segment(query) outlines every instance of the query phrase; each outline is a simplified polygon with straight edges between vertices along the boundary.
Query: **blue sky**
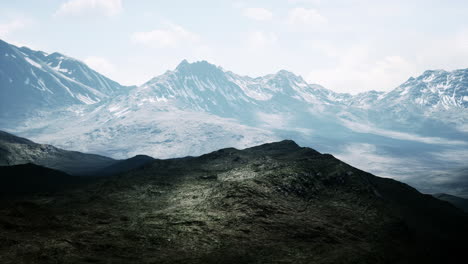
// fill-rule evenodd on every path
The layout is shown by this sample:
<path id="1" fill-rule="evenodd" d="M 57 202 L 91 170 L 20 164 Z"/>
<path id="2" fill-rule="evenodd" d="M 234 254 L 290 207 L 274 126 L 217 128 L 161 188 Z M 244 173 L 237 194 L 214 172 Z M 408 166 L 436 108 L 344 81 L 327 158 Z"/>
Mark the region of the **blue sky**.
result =
<path id="1" fill-rule="evenodd" d="M 17 0 L 0 2 L 0 38 L 8 42 L 50 52 L 57 51 L 81 60 L 111 78 L 124 84 L 141 84 L 153 77 L 175 67 L 183 58 L 190 61 L 205 60 L 242 75 L 259 76 L 285 69 L 300 75 L 312 83 L 318 83 L 334 91 L 355 93 L 373 89 L 378 90 L 388 90 L 394 88 L 412 76 L 416 76 L 428 69 L 443 69 L 450 70 L 468 67 L 468 1 L 458 0 L 395 0 L 391 1 L 361 0 L 259 0 L 241 1 L 204 0 L 192 1 L 66 0 L 50 0 L 32 1 Z"/>

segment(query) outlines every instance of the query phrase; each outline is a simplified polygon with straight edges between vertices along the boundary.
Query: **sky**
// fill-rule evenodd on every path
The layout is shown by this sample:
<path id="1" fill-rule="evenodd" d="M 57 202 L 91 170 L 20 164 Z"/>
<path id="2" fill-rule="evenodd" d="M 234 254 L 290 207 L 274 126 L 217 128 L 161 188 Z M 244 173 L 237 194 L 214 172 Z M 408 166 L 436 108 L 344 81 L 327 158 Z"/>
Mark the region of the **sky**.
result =
<path id="1" fill-rule="evenodd" d="M 112 79 L 126 85 L 140 85 L 152 78 L 174 68 L 184 59 L 191 61 L 206 60 L 238 74 L 256 77 L 276 72 L 285 69 L 301 76 L 310 83 L 316 83 L 337 92 L 357 93 L 372 90 L 386 91 L 395 88 L 412 76 L 416 76 L 429 69 L 453 70 L 468 67 L 468 0 L 394 0 L 390 1 L 370 0 L 205 0 L 190 1 L 174 0 L 170 1 L 118 0 L 18 0 L 12 1 L 0 0 L 0 39 L 13 44 L 47 52 L 59 52 L 80 60 Z"/>

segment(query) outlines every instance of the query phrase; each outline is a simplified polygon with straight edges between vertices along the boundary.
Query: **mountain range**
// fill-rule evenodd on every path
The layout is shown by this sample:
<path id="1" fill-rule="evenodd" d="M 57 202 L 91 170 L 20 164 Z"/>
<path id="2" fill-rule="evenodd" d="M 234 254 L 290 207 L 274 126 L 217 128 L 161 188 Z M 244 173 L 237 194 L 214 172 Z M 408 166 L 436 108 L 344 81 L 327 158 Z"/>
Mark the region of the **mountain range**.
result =
<path id="1" fill-rule="evenodd" d="M 371 91 L 355 95 L 336 93 L 317 84 L 310 84 L 301 77 L 285 70 L 259 77 L 242 76 L 204 61 L 190 63 L 184 60 L 174 69 L 152 79 L 140 86 L 125 87 L 99 74 L 78 60 L 56 53 L 49 54 L 1 42 L 0 55 L 1 113 L 0 128 L 15 134 L 62 148 L 94 153 L 123 160 L 142 153 L 159 159 L 199 155 L 225 147 L 243 148 L 288 138 L 321 151 L 331 153 L 345 161 L 375 174 L 402 180 L 426 192 L 443 192 L 468 197 L 468 185 L 460 184 L 468 175 L 449 176 L 454 171 L 465 171 L 468 154 L 468 104 L 468 70 L 444 71 L 427 71 L 388 92 Z M 459 185 L 455 190 L 449 186 Z"/>

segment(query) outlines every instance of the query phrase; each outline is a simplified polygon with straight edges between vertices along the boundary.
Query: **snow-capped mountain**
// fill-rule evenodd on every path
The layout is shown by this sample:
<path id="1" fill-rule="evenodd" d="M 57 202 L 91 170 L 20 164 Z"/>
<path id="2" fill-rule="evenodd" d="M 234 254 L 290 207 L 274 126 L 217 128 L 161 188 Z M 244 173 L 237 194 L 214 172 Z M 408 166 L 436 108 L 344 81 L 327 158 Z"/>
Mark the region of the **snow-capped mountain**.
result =
<path id="1" fill-rule="evenodd" d="M 77 104 L 94 104 L 120 92 L 129 89 L 96 72 L 80 61 L 58 53 L 47 54 L 41 51 L 35 51 L 25 47 L 20 48 L 0 40 L 0 116 L 3 123 L 6 119 L 10 122 L 24 119 L 40 110 L 49 110 Z"/>
<path id="2" fill-rule="evenodd" d="M 138 102 L 169 102 L 178 108 L 193 111 L 201 111 L 224 117 L 233 117 L 245 120 L 252 118 L 258 111 L 289 112 L 296 106 L 303 104 L 321 105 L 330 104 L 327 94 L 328 90 L 318 85 L 312 85 L 305 82 L 302 78 L 284 70 L 277 73 L 255 78 L 238 75 L 204 61 L 190 63 L 184 60 L 177 67 L 174 71 L 169 71 L 162 75 L 154 78 L 131 92 L 131 97 L 142 99 Z"/>
<path id="3" fill-rule="evenodd" d="M 407 81 L 395 89 L 381 96 L 375 105 L 378 107 L 384 105 L 389 108 L 397 107 L 403 105 L 418 108 L 424 111 L 431 110 L 444 110 L 460 108 L 468 108 L 468 69 L 461 69 L 449 72 L 442 70 L 430 70 L 426 71 L 421 75 L 415 78 L 411 78 Z"/>
<path id="4" fill-rule="evenodd" d="M 324 121 L 329 115 L 325 112 L 327 104 L 331 110 L 332 103 L 327 96 L 331 92 L 320 86 L 307 84 L 302 78 L 284 70 L 277 73 L 255 78 L 240 76 L 204 61 L 191 63 L 184 61 L 175 69 L 153 79 L 139 87 L 132 89 L 105 102 L 93 105 L 72 107 L 53 118 L 37 119 L 24 123 L 32 133 L 25 132 L 21 134 L 45 142 L 52 143 L 65 148 L 110 155 L 114 157 L 123 158 L 128 155 L 145 154 L 161 158 L 203 154 L 221 147 L 248 147 L 282 138 L 273 131 L 282 131 L 285 138 L 288 134 L 309 133 L 311 127 L 321 124 L 323 131 L 340 131 L 333 128 L 337 125 L 334 120 Z M 303 119 L 312 115 L 317 115 L 306 123 Z M 322 114 L 318 116 L 315 110 L 321 109 Z M 39 135 L 35 131 L 42 131 Z"/>
<path id="5" fill-rule="evenodd" d="M 468 108 L 468 69 L 453 70 L 455 71 L 435 70 L 428 70 L 418 77 L 412 77 L 396 88 L 387 92 L 371 91 L 360 93 L 354 96 L 347 94 L 338 94 L 339 101 L 344 102 L 346 105 L 366 109 L 372 109 L 398 110 L 403 107 L 407 110 L 422 112 L 427 113 L 455 109 Z"/>
<path id="6" fill-rule="evenodd" d="M 468 130 L 468 69 L 462 69 L 453 71 L 435 70 L 429 70 L 417 77 L 411 77 L 407 81 L 391 91 L 385 92 L 370 91 L 351 96 L 340 95 L 342 103 L 349 107 L 348 111 L 360 117 L 358 122 L 370 122 L 373 126 L 393 130 L 419 134 L 425 136 L 454 138 L 459 139 L 466 139 Z"/>

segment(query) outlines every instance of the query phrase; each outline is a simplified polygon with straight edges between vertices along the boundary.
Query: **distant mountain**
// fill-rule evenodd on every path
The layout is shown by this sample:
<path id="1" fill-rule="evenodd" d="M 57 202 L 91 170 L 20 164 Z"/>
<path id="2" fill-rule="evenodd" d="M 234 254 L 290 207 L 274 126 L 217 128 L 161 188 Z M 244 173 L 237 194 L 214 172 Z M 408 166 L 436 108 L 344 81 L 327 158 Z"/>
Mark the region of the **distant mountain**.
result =
<path id="1" fill-rule="evenodd" d="M 404 83 L 398 87 L 386 93 L 373 91 L 363 93 L 350 97 L 345 100 L 348 105 L 366 110 L 371 122 L 380 127 L 391 128 L 402 131 L 417 133 L 421 135 L 445 137 L 465 138 L 468 131 L 468 81 L 468 69 L 453 70 L 455 71 L 433 70 L 425 71 L 422 75 L 410 78 Z"/>
<path id="2" fill-rule="evenodd" d="M 468 199 L 463 198 L 447 194 L 442 193 L 440 194 L 434 194 L 434 197 L 438 198 L 438 199 L 446 201 L 450 203 L 468 213 Z"/>
<path id="3" fill-rule="evenodd" d="M 92 174 L 115 163 L 115 160 L 107 157 L 97 155 L 80 153 L 81 152 L 63 150 L 47 144 L 38 144 L 23 138 L 17 137 L 11 134 L 1 131 L 0 132 L 0 166 L 7 166 L 31 163 L 58 170 L 74 175 L 85 175 Z"/>
<path id="4" fill-rule="evenodd" d="M 107 78 L 93 70 L 82 62 L 59 53 L 48 54 L 41 51 L 35 51 L 25 47 L 20 48 L 0 40 L 0 125 L 5 126 L 12 122 L 23 120 L 31 115 L 38 115 L 37 111 L 47 111 L 76 104 L 94 104 L 129 89 Z"/>
<path id="5" fill-rule="evenodd" d="M 145 99 L 139 101 L 166 102 L 171 102 L 176 106 L 185 110 L 208 112 L 223 117 L 234 117 L 246 121 L 254 119 L 256 111 L 290 112 L 299 107 L 309 104 L 318 104 L 322 105 L 331 103 L 328 97 L 330 91 L 318 85 L 310 85 L 301 77 L 284 70 L 277 73 L 255 78 L 238 75 L 204 61 L 190 63 L 184 60 L 177 67 L 174 71 L 169 71 L 162 75 L 154 78 L 143 85 L 133 92 L 131 98 Z"/>
<path id="6" fill-rule="evenodd" d="M 388 92 L 371 91 L 358 94 L 354 96 L 349 95 L 344 97 L 343 101 L 345 101 L 348 105 L 352 105 L 363 108 L 367 108 L 372 107 L 377 108 L 398 110 L 403 107 L 408 110 L 423 112 L 427 114 L 439 110 L 446 110 L 453 109 L 468 108 L 468 69 L 453 70 L 455 71 L 435 70 L 427 70 L 422 75 L 410 78 L 405 82 L 396 88 Z"/>
<path id="7" fill-rule="evenodd" d="M 404 106 L 416 108 L 427 111 L 440 109 L 445 110 L 453 108 L 468 108 L 468 69 L 462 69 L 453 71 L 435 70 L 430 70 L 426 71 L 421 75 L 415 78 L 411 78 L 400 86 L 384 95 L 378 100 L 377 105 L 380 106 L 384 105 L 391 108 Z"/>
<path id="8" fill-rule="evenodd" d="M 294 263 L 459 263 L 465 256 L 468 249 L 468 215 L 445 202 L 428 195 L 424 195 L 407 185 L 394 180 L 377 177 L 348 165 L 328 154 L 322 154 L 312 149 L 300 147 L 292 141 L 288 140 L 241 150 L 231 148 L 219 150 L 202 156 L 165 160 L 156 160 L 144 167 L 116 177 L 105 178 L 97 183 L 58 195 L 45 195 L 21 198 L 11 202 L 0 200 L 1 263 L 33 262 L 38 264 L 51 262 L 68 263 L 95 262 L 125 263 L 129 261 L 139 263 Z"/>

